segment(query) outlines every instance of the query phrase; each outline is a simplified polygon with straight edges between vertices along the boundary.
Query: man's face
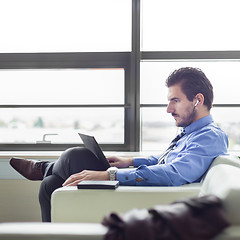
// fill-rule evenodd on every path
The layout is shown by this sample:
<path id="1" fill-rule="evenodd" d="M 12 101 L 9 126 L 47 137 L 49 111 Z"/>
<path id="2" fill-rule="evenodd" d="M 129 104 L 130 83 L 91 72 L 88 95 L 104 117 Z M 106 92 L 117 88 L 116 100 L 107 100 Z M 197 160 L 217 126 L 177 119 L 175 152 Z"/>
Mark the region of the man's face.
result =
<path id="1" fill-rule="evenodd" d="M 189 125 L 195 121 L 196 119 L 196 113 L 194 105 L 194 102 L 189 101 L 184 93 L 182 92 L 181 87 L 179 84 L 177 84 L 170 87 L 169 86 L 168 93 L 168 98 L 169 104 L 168 102 L 167 112 L 172 114 L 175 120 L 178 127 L 185 127 Z"/>

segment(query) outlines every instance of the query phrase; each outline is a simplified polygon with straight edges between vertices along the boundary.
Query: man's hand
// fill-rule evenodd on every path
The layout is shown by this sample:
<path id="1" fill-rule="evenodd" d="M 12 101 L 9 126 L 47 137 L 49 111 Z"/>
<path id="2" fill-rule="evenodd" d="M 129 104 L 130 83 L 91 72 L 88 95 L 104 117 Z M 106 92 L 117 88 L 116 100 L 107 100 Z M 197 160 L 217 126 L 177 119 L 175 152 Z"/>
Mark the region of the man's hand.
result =
<path id="1" fill-rule="evenodd" d="M 112 167 L 122 168 L 126 168 L 133 165 L 133 158 L 125 158 L 113 156 L 109 157 L 107 157 L 107 159 Z"/>
<path id="2" fill-rule="evenodd" d="M 75 186 L 80 182 L 84 180 L 110 180 L 109 175 L 110 174 L 106 171 L 95 171 L 85 170 L 81 172 L 71 175 L 63 184 L 63 186 Z"/>

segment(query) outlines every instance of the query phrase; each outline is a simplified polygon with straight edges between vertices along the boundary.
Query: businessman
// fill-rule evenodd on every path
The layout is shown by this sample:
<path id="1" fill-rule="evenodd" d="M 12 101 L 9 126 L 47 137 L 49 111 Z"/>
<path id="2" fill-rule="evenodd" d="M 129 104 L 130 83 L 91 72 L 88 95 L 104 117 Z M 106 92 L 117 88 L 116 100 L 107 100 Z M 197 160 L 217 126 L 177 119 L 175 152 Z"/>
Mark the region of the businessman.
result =
<path id="1" fill-rule="evenodd" d="M 146 157 L 125 158 L 113 156 L 108 158 L 111 167 L 106 169 L 98 163 L 99 161 L 93 153 L 87 149 L 78 147 L 69 149 L 63 152 L 59 159 L 55 162 L 36 161 L 27 159 L 11 158 L 10 163 L 12 167 L 29 180 L 42 180 L 39 192 L 39 199 L 41 207 L 43 221 L 51 221 L 51 206 L 50 202 L 52 192 L 56 189 L 63 186 L 73 186 L 84 180 L 118 180 L 121 185 L 154 186 L 177 186 L 188 183 L 199 182 L 201 178 L 215 158 L 220 155 L 227 153 L 228 143 L 228 136 L 214 123 L 210 112 L 213 100 L 213 88 L 210 82 L 206 76 L 200 69 L 187 67 L 173 71 L 165 82 L 168 89 L 168 101 L 167 112 L 171 114 L 174 118 L 177 126 L 181 128 L 181 132 L 170 144 L 169 148 L 162 154 Z M 134 166 L 134 168 L 129 168 L 129 166 Z"/>

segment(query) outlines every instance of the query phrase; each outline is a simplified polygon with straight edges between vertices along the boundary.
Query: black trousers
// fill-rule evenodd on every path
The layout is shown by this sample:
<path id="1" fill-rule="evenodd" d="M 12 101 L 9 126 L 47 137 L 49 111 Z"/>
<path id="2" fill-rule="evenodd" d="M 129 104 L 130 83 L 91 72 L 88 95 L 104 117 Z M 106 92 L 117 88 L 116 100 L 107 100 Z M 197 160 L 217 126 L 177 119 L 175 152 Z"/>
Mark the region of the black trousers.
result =
<path id="1" fill-rule="evenodd" d="M 49 163 L 45 170 L 43 180 L 40 186 L 39 195 L 39 200 L 41 209 L 42 217 L 42 222 L 51 222 L 51 195 L 53 191 L 62 186 L 66 179 L 73 174 L 80 172 L 84 170 L 91 170 L 102 171 L 106 170 L 106 169 L 92 152 L 86 148 L 77 147 L 71 148 L 63 152 L 58 160 L 52 163 Z"/>

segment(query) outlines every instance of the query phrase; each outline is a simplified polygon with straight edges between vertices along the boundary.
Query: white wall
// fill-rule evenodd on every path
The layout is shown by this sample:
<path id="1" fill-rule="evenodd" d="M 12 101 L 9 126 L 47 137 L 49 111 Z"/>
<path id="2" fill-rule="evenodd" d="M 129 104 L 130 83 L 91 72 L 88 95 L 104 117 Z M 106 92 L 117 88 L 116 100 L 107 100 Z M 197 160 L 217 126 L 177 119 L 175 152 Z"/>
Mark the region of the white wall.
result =
<path id="1" fill-rule="evenodd" d="M 9 159 L 13 156 L 17 156 L 25 158 L 44 160 L 51 161 L 57 159 L 60 153 L 47 152 L 49 153 L 26 153 L 22 152 L 14 153 L 5 153 L 1 152 L 0 155 L 0 222 L 37 222 L 41 221 L 41 214 L 40 207 L 38 199 L 38 193 L 41 181 L 29 181 L 24 178 L 11 167 L 9 163 Z"/>
<path id="2" fill-rule="evenodd" d="M 40 206 L 38 202 L 38 192 L 41 181 L 31 181 L 19 179 L 7 180 L 9 179 L 1 179 L 0 182 L 0 222 L 22 222 L 41 221 L 41 217 Z"/>

